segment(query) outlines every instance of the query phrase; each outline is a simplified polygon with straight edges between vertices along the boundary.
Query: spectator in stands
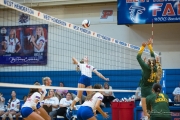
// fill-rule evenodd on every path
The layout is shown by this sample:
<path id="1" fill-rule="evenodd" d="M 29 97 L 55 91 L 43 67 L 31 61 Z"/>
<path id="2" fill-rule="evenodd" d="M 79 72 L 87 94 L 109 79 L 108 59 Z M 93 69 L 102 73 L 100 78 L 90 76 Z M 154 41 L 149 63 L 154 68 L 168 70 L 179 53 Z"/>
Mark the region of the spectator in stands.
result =
<path id="1" fill-rule="evenodd" d="M 21 108 L 24 104 L 26 102 L 27 96 L 23 96 L 23 100 L 24 101 L 20 102 L 20 109 L 21 111 Z M 20 110 L 17 114 L 16 112 L 16 116 L 15 114 L 16 117 L 16 120 L 19 120 L 20 114 L 21 116 Z"/>
<path id="2" fill-rule="evenodd" d="M 105 91 L 102 93 L 104 97 L 103 102 L 105 105 L 110 104 L 110 102 L 112 102 L 115 98 L 114 93 L 111 91 Z M 110 90 L 112 90 L 112 88 L 113 87 L 109 86 L 110 85 L 106 82 L 105 81 L 103 89 Z"/>
<path id="3" fill-rule="evenodd" d="M 79 99 L 79 104 L 83 104 L 81 103 L 84 102 L 86 98 L 87 94 L 86 91 L 83 91 L 83 94 L 80 100 Z M 72 93 L 72 97 L 74 100 L 77 95 L 77 91 L 74 91 L 74 93 Z"/>
<path id="4" fill-rule="evenodd" d="M 68 92 L 68 90 L 56 89 L 56 93 L 60 95 L 62 98 L 66 97 L 66 95 Z M 62 82 L 61 81 L 59 85 L 61 86 L 59 87 L 64 87 L 64 83 Z"/>
<path id="5" fill-rule="evenodd" d="M 174 98 L 175 103 L 176 102 L 180 102 L 180 81 L 179 83 L 179 87 L 176 87 L 173 92 Z"/>
<path id="6" fill-rule="evenodd" d="M 47 112 L 51 112 L 57 110 L 59 106 L 59 100 L 55 95 L 55 93 L 53 89 L 50 89 L 48 93 L 49 98 L 48 96 L 48 98 L 44 100 L 44 105 L 43 106 L 45 109 L 46 111 L 46 107 L 47 108 L 51 109 L 51 111 L 47 111 Z"/>
<path id="7" fill-rule="evenodd" d="M 49 114 L 51 118 L 51 120 L 53 120 L 54 117 L 58 115 L 60 116 L 64 116 L 64 120 L 68 120 L 66 116 L 66 111 L 68 106 L 69 108 L 72 103 L 72 94 L 68 92 L 66 95 L 66 98 L 62 98 L 60 101 L 60 106 L 59 104 L 60 108 L 58 110 L 50 112 Z"/>
<path id="8" fill-rule="evenodd" d="M 11 93 L 12 98 L 10 100 L 9 98 L 8 105 L 7 112 L 6 112 L 1 116 L 2 118 L 2 120 L 5 120 L 7 116 L 8 116 L 10 120 L 13 120 L 13 115 L 15 115 L 18 111 L 19 113 L 20 101 L 20 100 L 16 98 L 16 93 L 17 92 L 13 91 Z"/>
<path id="9" fill-rule="evenodd" d="M 5 106 L 4 108 L 5 102 L 5 98 L 4 98 L 2 93 L 0 93 L 0 116 L 4 114 L 5 110 Z"/>
<path id="10" fill-rule="evenodd" d="M 141 87 L 137 87 L 136 91 L 137 89 L 137 92 L 135 94 L 135 98 L 136 100 L 140 100 L 141 98 Z"/>

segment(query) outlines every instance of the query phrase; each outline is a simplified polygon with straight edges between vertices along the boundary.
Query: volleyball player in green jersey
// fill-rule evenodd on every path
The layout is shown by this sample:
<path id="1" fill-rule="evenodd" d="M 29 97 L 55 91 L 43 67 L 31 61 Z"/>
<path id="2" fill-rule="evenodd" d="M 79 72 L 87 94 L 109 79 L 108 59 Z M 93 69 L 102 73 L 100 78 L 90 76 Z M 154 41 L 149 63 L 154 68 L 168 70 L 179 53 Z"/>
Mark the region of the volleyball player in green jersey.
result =
<path id="1" fill-rule="evenodd" d="M 149 114 L 147 113 L 146 102 L 146 97 L 152 93 L 152 87 L 155 82 L 157 82 L 157 78 L 156 75 L 157 69 L 155 57 L 153 50 L 152 43 L 152 39 L 149 39 L 147 43 L 143 42 L 141 47 L 138 53 L 137 58 L 138 61 L 142 69 L 142 77 L 139 84 L 141 88 L 141 99 L 142 107 L 144 115 L 144 120 L 148 120 Z M 146 63 L 141 57 L 142 54 L 146 46 L 147 45 L 150 51 L 151 57 Z"/>
<path id="2" fill-rule="evenodd" d="M 162 88 L 160 84 L 156 83 L 155 83 L 152 88 L 152 92 L 153 92 L 152 94 L 146 97 L 146 99 L 147 109 L 150 110 L 150 120 L 171 120 L 171 116 L 169 108 L 168 96 L 165 94 L 161 93 L 161 88 Z"/>

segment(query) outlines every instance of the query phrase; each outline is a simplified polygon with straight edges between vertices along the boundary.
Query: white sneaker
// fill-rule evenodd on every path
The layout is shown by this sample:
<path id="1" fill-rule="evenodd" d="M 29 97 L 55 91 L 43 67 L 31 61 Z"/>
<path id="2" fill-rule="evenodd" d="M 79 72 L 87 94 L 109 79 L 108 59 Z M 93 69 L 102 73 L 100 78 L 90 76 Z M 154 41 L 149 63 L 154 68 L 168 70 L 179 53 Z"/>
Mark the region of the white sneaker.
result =
<path id="1" fill-rule="evenodd" d="M 144 116 L 144 117 L 140 119 L 142 120 L 149 120 L 148 117 L 149 116 Z"/>

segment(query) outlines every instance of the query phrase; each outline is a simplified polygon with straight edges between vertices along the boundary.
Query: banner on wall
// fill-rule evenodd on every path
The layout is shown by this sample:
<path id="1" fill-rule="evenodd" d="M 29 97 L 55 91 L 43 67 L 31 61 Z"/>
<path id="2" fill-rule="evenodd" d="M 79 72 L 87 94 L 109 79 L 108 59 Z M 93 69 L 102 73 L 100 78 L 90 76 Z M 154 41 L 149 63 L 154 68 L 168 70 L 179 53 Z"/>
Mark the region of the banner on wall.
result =
<path id="1" fill-rule="evenodd" d="M 155 23 L 176 23 L 180 22 L 180 4 L 179 0 L 118 0 L 118 11 L 117 15 L 118 19 L 118 24 L 143 24 L 152 23 L 152 21 Z"/>
<path id="2" fill-rule="evenodd" d="M 0 46 L 0 64 L 9 65 L 34 65 L 32 64 L 38 65 L 36 64 L 42 65 L 46 65 L 47 63 L 47 54 L 48 26 L 47 24 L 41 24 L 39 25 L 31 25 L 11 26 L 0 26 L 0 41 L 1 45 Z"/>
<path id="3" fill-rule="evenodd" d="M 100 12 L 100 22 L 113 22 L 113 9 L 102 9 Z"/>

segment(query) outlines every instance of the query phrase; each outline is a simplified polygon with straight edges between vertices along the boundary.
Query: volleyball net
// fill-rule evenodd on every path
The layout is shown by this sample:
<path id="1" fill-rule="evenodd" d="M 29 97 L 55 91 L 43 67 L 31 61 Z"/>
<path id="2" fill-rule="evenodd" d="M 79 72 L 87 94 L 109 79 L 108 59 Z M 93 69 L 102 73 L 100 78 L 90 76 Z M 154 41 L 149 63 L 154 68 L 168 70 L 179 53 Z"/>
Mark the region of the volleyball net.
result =
<path id="1" fill-rule="evenodd" d="M 93 65 L 97 70 L 100 70 L 104 76 L 110 78 L 109 84 L 116 89 L 123 89 L 134 90 L 133 83 L 134 82 L 137 87 L 138 83 L 140 77 L 136 76 L 137 72 L 132 70 L 140 69 L 139 63 L 137 62 L 136 57 L 138 51 L 140 47 L 102 34 L 89 30 L 90 28 L 86 29 L 81 26 L 78 26 L 67 22 L 60 19 L 44 13 L 22 5 L 18 3 L 8 0 L 0 0 L 0 44 L 1 42 L 0 51 L 1 63 L 0 72 L 1 76 L 0 81 L 1 83 L 5 83 L 26 84 L 31 85 L 36 81 L 42 82 L 41 81 L 43 77 L 48 76 L 53 80 L 53 86 L 59 86 L 59 82 L 64 82 L 67 87 L 77 87 L 77 82 L 80 76 L 79 72 L 76 72 L 76 66 L 72 64 L 72 57 L 76 58 L 80 61 L 84 56 L 88 56 L 89 60 L 89 64 Z M 7 51 L 3 45 L 4 41 L 11 42 L 10 34 L 14 34 L 12 44 L 19 44 Z M 93 75 L 93 84 L 98 83 L 103 83 L 104 81 Z M 149 50 L 145 48 L 143 55 L 143 59 L 144 57 L 149 58 Z M 36 46 L 37 42 L 41 43 L 41 48 Z M 38 34 L 41 34 L 42 38 L 37 38 Z M 137 79 L 133 82 L 132 79 Z M 16 53 L 13 53 L 15 49 Z M 15 28 L 15 32 L 13 31 Z"/>

